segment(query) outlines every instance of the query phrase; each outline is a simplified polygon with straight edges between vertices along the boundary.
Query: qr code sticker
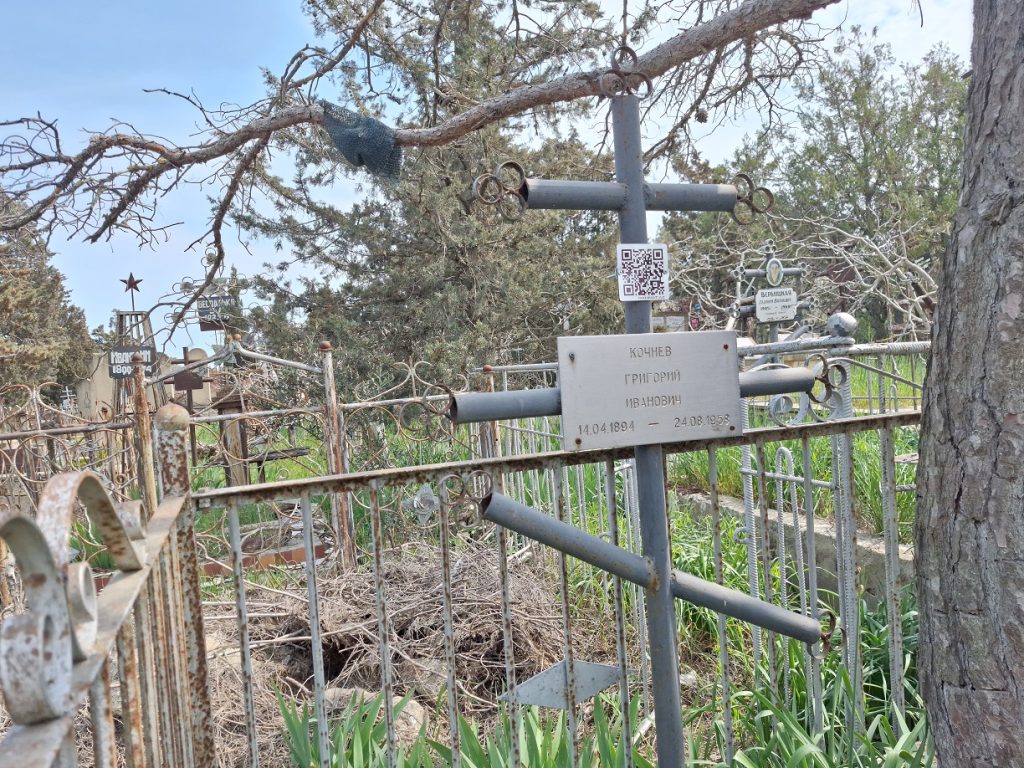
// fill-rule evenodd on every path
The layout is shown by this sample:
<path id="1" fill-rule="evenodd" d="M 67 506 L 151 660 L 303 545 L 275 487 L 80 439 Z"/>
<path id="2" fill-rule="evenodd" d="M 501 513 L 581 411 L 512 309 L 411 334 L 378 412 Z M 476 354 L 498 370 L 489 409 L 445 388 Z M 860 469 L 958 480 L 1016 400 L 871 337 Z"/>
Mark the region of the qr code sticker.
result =
<path id="1" fill-rule="evenodd" d="M 626 245 L 618 245 L 617 254 L 617 267 L 619 291 L 620 301 L 660 301 L 669 299 L 668 253 L 667 246 L 662 244 Z"/>

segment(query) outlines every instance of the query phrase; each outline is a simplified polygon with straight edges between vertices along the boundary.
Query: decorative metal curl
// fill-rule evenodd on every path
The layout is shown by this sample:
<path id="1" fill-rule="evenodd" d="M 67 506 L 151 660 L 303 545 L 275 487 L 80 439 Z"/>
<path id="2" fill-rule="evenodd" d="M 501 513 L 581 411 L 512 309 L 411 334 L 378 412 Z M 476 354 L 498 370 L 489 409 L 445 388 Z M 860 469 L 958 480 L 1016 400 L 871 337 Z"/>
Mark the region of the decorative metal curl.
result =
<path id="1" fill-rule="evenodd" d="M 68 541 L 75 505 L 81 503 L 114 559 L 116 566 L 125 572 L 143 567 L 145 549 L 123 524 L 116 502 L 108 495 L 100 477 L 88 471 L 57 474 L 45 485 L 35 520 L 19 512 L 0 512 L 0 536 L 7 542 L 22 575 L 28 611 L 5 619 L 0 626 L 0 684 L 9 713 L 16 724 L 31 725 L 66 715 L 71 702 L 72 663 L 86 659 L 93 649 L 97 628 L 97 603 L 91 570 L 86 563 L 71 563 Z"/>
<path id="2" fill-rule="evenodd" d="M 504 161 L 497 166 L 493 172 L 482 174 L 475 179 L 472 186 L 473 195 L 476 201 L 487 206 L 493 206 L 504 220 L 513 221 L 520 219 L 527 209 L 527 203 L 522 191 L 526 181 L 526 174 L 522 165 L 514 161 Z"/>
<path id="3" fill-rule="evenodd" d="M 790 426 L 803 420 L 807 410 L 803 398 L 796 402 L 790 394 L 779 394 L 771 397 L 768 406 L 768 414 L 774 423 L 782 427 Z"/>
<path id="4" fill-rule="evenodd" d="M 750 176 L 744 173 L 737 173 L 732 181 L 737 190 L 737 200 L 732 212 L 732 217 L 738 224 L 747 225 L 752 223 L 756 214 L 763 214 L 769 211 L 774 205 L 774 194 L 764 186 L 756 186 Z"/>
<path id="5" fill-rule="evenodd" d="M 642 99 L 647 98 L 653 93 L 653 85 L 651 79 L 645 73 L 632 69 L 638 64 L 638 57 L 635 51 L 628 46 L 622 45 L 613 51 L 610 61 L 610 69 L 599 76 L 598 87 L 603 97 L 611 98 L 629 93 L 635 95 Z M 639 92 L 641 86 L 645 87 L 643 93 Z"/>
<path id="6" fill-rule="evenodd" d="M 822 630 L 819 642 L 810 647 L 809 651 L 811 656 L 817 660 L 822 660 L 825 656 L 838 648 L 842 641 L 843 633 L 845 631 L 837 627 L 837 616 L 832 610 L 826 610 L 823 615 L 825 620 L 822 624 Z"/>

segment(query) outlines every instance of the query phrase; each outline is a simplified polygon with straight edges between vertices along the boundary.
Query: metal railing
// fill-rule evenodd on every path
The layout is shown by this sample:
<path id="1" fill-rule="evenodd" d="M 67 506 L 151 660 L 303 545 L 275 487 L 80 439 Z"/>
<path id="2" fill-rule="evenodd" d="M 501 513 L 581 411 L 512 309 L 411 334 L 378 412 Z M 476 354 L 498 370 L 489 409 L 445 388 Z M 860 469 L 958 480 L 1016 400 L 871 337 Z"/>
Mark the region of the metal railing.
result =
<path id="1" fill-rule="evenodd" d="M 320 614 L 331 608 L 317 592 L 317 579 L 334 578 L 328 561 L 313 556 L 316 512 L 330 494 L 345 493 L 365 501 L 366 552 L 359 565 L 373 585 L 374 687 L 387 703 L 416 694 L 415 683 L 399 667 L 436 660 L 406 657 L 409 604 L 402 599 L 407 536 L 389 542 L 391 527 L 407 530 L 418 515 L 419 541 L 433 554 L 436 604 L 416 606 L 427 626 L 435 618 L 443 628 L 444 707 L 429 733 L 453 748 L 452 765 L 459 765 L 459 717 L 494 719 L 504 700 L 513 729 L 521 728 L 523 707 L 539 701 L 525 679 L 541 670 L 521 652 L 532 623 L 540 620 L 557 623 L 568 735 L 577 750 L 588 727 L 582 701 L 565 693 L 593 686 L 595 673 L 584 661 L 607 662 L 614 672 L 604 683 L 618 686 L 626 720 L 630 698 L 647 696 L 646 639 L 630 583 L 610 574 L 602 632 L 614 638 L 614 654 L 594 659 L 578 631 L 584 621 L 576 606 L 599 590 L 581 590 L 588 566 L 540 545 L 529 545 L 507 530 L 481 520 L 475 511 L 487 489 L 502 489 L 515 496 L 526 486 L 528 502 L 553 517 L 629 549 L 628 487 L 617 468 L 628 464 L 630 449 L 566 452 L 558 450 L 424 466 L 393 468 L 200 492 L 192 500 L 204 514 L 223 508 L 231 528 L 231 562 L 238 564 L 244 556 L 238 531 L 240 511 L 254 504 L 298 497 L 306 555 L 298 581 L 306 585 L 301 643 L 311 660 L 307 678 L 290 685 L 288 694 L 310 704 L 316 724 L 322 765 L 327 765 L 331 705 L 327 689 L 351 684 L 338 657 L 346 651 L 325 638 L 342 630 L 337 624 L 325 627 Z M 918 423 L 916 411 L 749 430 L 745 435 L 664 446 L 667 454 L 705 457 L 709 468 L 717 579 L 722 580 L 719 486 L 722 464 L 735 449 L 750 445 L 758 459 L 752 475 L 758 490 L 758 514 L 747 534 L 753 543 L 759 579 L 752 595 L 818 619 L 835 610 L 843 633 L 839 645 L 845 669 L 857 680 L 857 606 L 845 588 L 856 583 L 856 526 L 843 502 L 856 494 L 849 445 L 856 435 L 877 434 L 885 447 L 895 431 Z M 236 565 L 229 580 L 235 596 L 244 694 L 235 712 L 221 714 L 229 722 L 245 722 L 248 764 L 258 765 L 269 740 L 255 709 L 261 681 L 254 676 L 254 659 L 268 660 L 274 646 L 252 639 L 248 594 L 255 586 Z M 485 562 L 500 587 L 493 604 L 500 613 L 501 674 L 482 680 L 465 674 L 463 642 L 485 602 L 459 578 L 466 558 L 482 558 L 480 547 L 490 552 Z M 828 498 L 836 512 L 840 592 L 827 596 L 820 587 L 814 511 Z M 765 687 L 785 702 L 789 677 L 777 631 L 760 632 L 767 673 Z M 809 732 L 822 729 L 820 648 L 807 648 L 805 658 L 816 692 L 807 699 Z M 541 605 L 523 605 L 521 574 L 537 569 L 552 602 Z M 726 636 L 726 617 L 719 620 L 720 691 L 730 691 L 730 657 L 741 651 Z M 401 748 L 394 711 L 384 704 L 386 765 L 397 765 Z M 882 490 L 886 514 L 886 558 L 899 557 L 892 526 L 896 487 L 887 480 Z M 828 444 L 827 477 L 815 476 L 810 454 L 819 454 L 818 442 Z M 437 491 L 433 504 L 401 505 L 419 494 L 425 484 Z M 885 477 L 891 478 L 891 454 L 886 448 L 876 458 Z M 800 471 L 790 465 L 789 446 L 795 446 Z M 727 726 L 723 750 L 733 750 L 733 735 Z M 795 529 L 786 531 L 782 522 L 795 519 Z M 781 489 L 773 498 L 768 489 L 776 482 Z M 851 728 L 860 711 L 851 705 Z M 510 758 L 520 759 L 513 739 Z M 772 470 L 766 456 L 780 457 Z M 626 728 L 643 731 L 638 722 Z"/>
<path id="2" fill-rule="evenodd" d="M 12 725 L 0 741 L 0 766 L 67 766 L 80 764 L 78 752 L 91 743 L 91 756 L 82 758 L 96 767 L 182 765 L 209 766 L 214 764 L 213 719 L 206 687 L 206 663 L 192 507 L 188 500 L 187 413 L 176 405 L 166 405 L 156 413 L 156 441 L 160 466 L 155 466 L 147 411 L 139 410 L 138 432 L 146 469 L 142 501 L 120 501 L 109 495 L 102 477 L 90 471 L 63 473 L 50 478 L 43 489 L 35 516 L 13 511 L 0 513 L 0 533 L 16 559 L 24 595 L 24 610 L 6 617 L 0 627 L 0 686 Z M 73 561 L 67 538 L 78 508 L 82 508 L 115 564 L 98 593 L 91 568 L 85 562 Z M 135 384 L 143 377 L 139 367 Z M 88 720 L 78 716 L 87 709 Z"/>
<path id="3" fill-rule="evenodd" d="M 479 509 L 486 492 L 494 490 L 629 552 L 639 553 L 638 510 L 631 449 L 571 452 L 560 451 L 557 416 L 478 425 L 460 432 L 428 423 L 441 415 L 420 397 L 339 406 L 338 442 L 345 446 L 346 418 L 370 412 L 401 426 L 416 407 L 416 434 L 425 442 L 449 440 L 467 450 L 469 459 L 395 468 L 372 450 L 357 470 L 201 491 L 188 498 L 188 417 L 173 405 L 157 411 L 155 441 L 145 416 L 138 421 L 142 503 L 112 498 L 89 472 L 55 476 L 41 495 L 38 516 L 0 511 L 0 537 L 12 546 L 25 587 L 27 612 L 6 619 L 0 629 L 0 680 L 14 725 L 0 743 L 0 765 L 75 765 L 75 746 L 92 745 L 94 765 L 161 765 L 213 765 L 215 744 L 224 752 L 241 744 L 246 765 L 277 764 L 281 721 L 269 682 L 291 699 L 310 704 L 322 766 L 327 764 L 337 688 L 369 687 L 383 695 L 385 765 L 396 765 L 410 730 L 390 704 L 411 696 L 435 716 L 424 732 L 453 748 L 452 765 L 460 764 L 460 717 L 491 723 L 504 711 L 516 734 L 523 727 L 525 707 L 553 701 L 538 695 L 530 680 L 558 659 L 554 701 L 561 695 L 573 751 L 593 726 L 586 703 L 596 688 L 617 688 L 625 731 L 639 743 L 651 729 L 650 680 L 643 587 L 481 519 Z M 882 413 L 855 415 L 849 375 L 837 383 L 832 419 L 790 424 L 796 414 L 764 404 L 751 410 L 782 422 L 730 437 L 665 445 L 670 475 L 685 471 L 688 461 L 706 481 L 714 580 L 728 586 L 722 553 L 736 543 L 722 533 L 735 530 L 747 552 L 747 594 L 818 620 L 835 611 L 841 631 L 835 643 L 854 690 L 847 704 L 847 728 L 863 729 L 863 675 L 859 650 L 860 554 L 865 497 L 880 514 L 884 567 L 882 603 L 890 620 L 889 674 L 895 708 L 904 711 L 900 594 L 905 564 L 900 543 L 899 495 L 908 488 L 896 462 L 898 435 L 918 422 L 919 412 L 892 409 L 907 400 L 886 398 Z M 751 680 L 736 673 L 737 659 L 758 658 L 759 688 L 792 705 L 789 642 L 775 631 L 752 627 L 736 632 L 737 619 L 718 614 L 715 650 L 718 666 L 714 708 L 722 719 L 719 753 L 730 757 L 735 748 L 730 698 Z M 302 540 L 300 561 L 277 563 L 265 579 L 247 569 L 260 550 L 249 545 L 247 519 L 265 510 Z M 65 541 L 78 502 L 116 561 L 115 574 L 96 596 L 89 567 L 72 561 Z M 806 647 L 801 655 L 811 691 L 802 714 L 812 735 L 825 731 L 820 647 Z M 353 566 L 338 569 L 336 510 L 352 514 L 355 554 Z M 235 633 L 207 659 L 200 586 L 207 596 L 206 621 L 220 626 L 231 616 Z M 196 544 L 195 522 L 199 514 L 226 526 L 222 550 Z M 239 681 L 240 692 L 213 710 L 206 681 L 212 674 Z M 489 615 L 497 649 L 473 667 L 481 648 L 467 643 Z M 747 505 L 733 527 L 721 497 L 727 485 L 742 488 Z M 438 628 L 431 656 L 413 656 L 408 638 Z M 308 657 L 308 666 L 267 677 L 283 655 Z M 338 624 L 337 604 L 346 600 L 359 620 Z M 422 668 L 437 677 L 433 698 L 422 690 Z M 410 577 L 421 580 L 416 604 L 404 597 Z M 686 525 L 682 508 L 670 503 L 673 530 Z M 854 442 L 871 442 L 854 470 Z M 55 660 L 49 665 L 28 662 L 33 650 Z M 629 701 L 639 697 L 638 722 L 630 722 Z M 863 359 L 846 347 L 847 366 Z M 518 739 L 512 739 L 510 757 L 518 762 Z M 692 608 L 679 605 L 678 622 Z M 878 470 L 863 481 L 866 465 Z M 822 547 L 824 526 L 832 538 Z"/>

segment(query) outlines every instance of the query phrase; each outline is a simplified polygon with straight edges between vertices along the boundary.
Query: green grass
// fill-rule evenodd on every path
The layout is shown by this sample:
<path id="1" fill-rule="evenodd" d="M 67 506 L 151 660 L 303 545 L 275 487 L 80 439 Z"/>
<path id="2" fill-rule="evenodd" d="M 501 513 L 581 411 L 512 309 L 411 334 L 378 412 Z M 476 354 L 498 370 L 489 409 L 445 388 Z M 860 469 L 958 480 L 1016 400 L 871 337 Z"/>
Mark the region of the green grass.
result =
<path id="1" fill-rule="evenodd" d="M 593 724 L 580 736 L 577 746 L 578 761 L 573 764 L 570 739 L 565 713 L 542 712 L 535 707 L 523 707 L 517 734 L 507 711 L 502 711 L 491 733 L 484 733 L 461 716 L 458 721 L 459 755 L 465 768 L 515 768 L 511 758 L 514 732 L 523 762 L 531 768 L 617 768 L 625 765 L 625 753 L 630 750 L 636 768 L 653 768 L 653 764 L 632 743 L 632 739 L 624 732 L 621 711 L 616 696 L 601 696 L 595 706 Z M 329 765 L 341 768 L 381 768 L 387 765 L 385 721 L 382 716 L 382 695 L 365 701 L 354 701 L 331 723 Z M 319 747 L 311 707 L 288 700 L 278 692 L 278 702 L 284 724 L 284 731 L 294 768 L 316 768 L 319 764 Z M 447 742 L 450 736 L 432 738 L 423 730 L 412 744 L 398 747 L 396 763 L 405 768 L 430 768 L 453 765 L 453 749 Z M 638 723 L 639 697 L 630 705 L 630 723 Z M 393 708 L 396 718 L 408 700 L 404 699 Z"/>
<path id="2" fill-rule="evenodd" d="M 863 528 L 874 534 L 881 534 L 883 530 L 883 501 L 880 439 L 877 431 L 855 432 L 852 437 L 853 503 L 855 517 Z M 709 490 L 707 452 L 676 454 L 669 459 L 669 484 L 680 490 L 705 492 Z M 743 498 L 743 480 L 741 450 L 737 447 L 717 451 L 719 492 L 724 495 Z M 833 477 L 832 438 L 811 439 L 811 477 L 831 483 Z M 767 471 L 788 474 L 785 463 L 776 463 L 776 451 L 782 446 L 792 453 L 796 476 L 803 477 L 804 471 L 801 441 L 792 440 L 766 446 Z M 916 503 L 914 493 L 896 493 L 897 518 L 901 541 L 908 541 L 911 535 Z M 916 454 L 918 447 L 918 431 L 916 426 L 894 429 L 895 455 Z M 822 518 L 834 515 L 831 491 L 815 488 L 815 513 Z M 916 475 L 916 464 L 895 464 L 897 485 L 912 485 Z M 777 504 L 777 481 L 767 477 L 766 488 L 769 507 Z M 801 509 L 803 504 L 803 483 L 798 481 L 798 496 Z M 756 451 L 752 447 L 751 466 L 756 472 L 757 460 Z M 752 480 L 756 499 L 758 482 L 756 475 Z M 784 488 L 787 500 L 789 491 Z"/>

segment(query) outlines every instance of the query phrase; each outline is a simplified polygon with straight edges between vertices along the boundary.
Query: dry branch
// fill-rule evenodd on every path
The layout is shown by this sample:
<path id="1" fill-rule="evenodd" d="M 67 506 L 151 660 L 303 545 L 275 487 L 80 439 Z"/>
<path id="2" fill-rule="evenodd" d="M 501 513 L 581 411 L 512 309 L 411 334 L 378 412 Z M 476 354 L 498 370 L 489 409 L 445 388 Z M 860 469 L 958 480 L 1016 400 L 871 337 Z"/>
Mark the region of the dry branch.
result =
<path id="1" fill-rule="evenodd" d="M 222 162 L 205 180 L 222 180 L 223 188 L 211 217 L 212 246 L 221 255 L 220 232 L 244 176 L 255 166 L 274 134 L 299 126 L 323 124 L 323 109 L 301 90 L 335 70 L 351 52 L 384 2 L 377 0 L 349 32 L 348 41 L 330 53 L 307 47 L 295 55 L 286 69 L 276 96 L 232 113 L 210 113 L 199 105 L 210 139 L 193 145 L 179 146 L 117 126 L 109 132 L 94 135 L 85 148 L 73 155 L 64 150 L 56 124 L 39 116 L 15 119 L 0 124 L 17 132 L 0 142 L 0 179 L 10 199 L 21 204 L 0 207 L 0 231 L 9 231 L 32 225 L 63 226 L 93 242 L 110 236 L 116 230 L 130 231 L 148 244 L 160 230 L 152 222 L 158 198 L 178 186 L 191 168 Z M 804 18 L 837 0 L 750 0 L 683 31 L 639 57 L 638 69 L 655 78 L 694 60 L 740 41 L 748 41 L 761 30 L 795 19 Z M 436 146 L 446 144 L 484 126 L 540 107 L 599 95 L 600 68 L 515 87 L 500 95 L 480 102 L 438 125 L 421 128 L 402 128 L 396 131 L 396 144 L 404 146 Z M 317 57 L 321 62 L 310 75 L 296 78 L 303 64 Z M 231 160 L 238 151 L 244 153 L 240 160 Z"/>

